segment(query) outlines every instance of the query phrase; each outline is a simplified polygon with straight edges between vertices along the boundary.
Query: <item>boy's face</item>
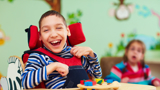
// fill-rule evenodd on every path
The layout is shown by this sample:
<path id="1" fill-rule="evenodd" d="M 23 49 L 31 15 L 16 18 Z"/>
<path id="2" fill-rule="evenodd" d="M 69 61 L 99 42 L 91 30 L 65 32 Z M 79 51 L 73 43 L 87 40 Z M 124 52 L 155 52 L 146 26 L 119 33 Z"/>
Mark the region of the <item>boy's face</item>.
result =
<path id="1" fill-rule="evenodd" d="M 65 44 L 66 43 L 67 35 L 70 36 L 70 31 L 68 27 L 67 28 L 63 22 L 63 19 L 54 15 L 49 15 L 51 16 L 48 16 L 42 19 L 41 23 L 40 32 L 40 40 L 42 40 L 43 44 L 49 49 L 53 52 L 56 53 L 58 53 L 62 51 Z"/>

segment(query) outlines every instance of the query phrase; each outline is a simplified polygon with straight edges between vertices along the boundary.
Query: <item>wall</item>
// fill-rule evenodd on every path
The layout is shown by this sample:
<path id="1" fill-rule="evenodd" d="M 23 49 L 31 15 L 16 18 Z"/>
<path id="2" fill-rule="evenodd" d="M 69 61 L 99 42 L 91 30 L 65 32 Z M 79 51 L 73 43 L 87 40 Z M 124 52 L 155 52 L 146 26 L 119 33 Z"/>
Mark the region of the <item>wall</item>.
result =
<path id="1" fill-rule="evenodd" d="M 108 44 L 110 43 L 112 44 L 111 53 L 113 53 L 113 57 L 115 53 L 118 45 L 119 45 L 120 41 L 123 40 L 124 39 L 124 45 L 128 44 L 127 43 L 128 36 L 130 33 L 134 33 L 134 32 L 139 35 L 142 35 L 142 39 L 144 39 L 148 50 L 150 48 L 149 44 L 153 43 L 153 39 L 157 39 L 157 35 L 156 34 L 160 32 L 160 29 L 159 20 L 156 16 L 151 13 L 151 10 L 153 10 L 160 15 L 159 6 L 160 1 L 158 0 L 125 0 L 125 4 L 132 4 L 134 7 L 129 19 L 127 20 L 118 21 L 115 17 L 109 15 L 109 11 L 112 9 L 116 9 L 118 6 L 113 5 L 112 3 L 118 3 L 119 0 L 99 0 L 101 1 L 93 0 L 67 0 L 63 0 L 62 5 L 62 13 L 67 19 L 67 14 L 72 12 L 76 12 L 79 8 L 83 13 L 82 17 L 80 21 L 82 22 L 84 32 L 87 39 L 87 41 L 81 45 L 86 46 L 90 46 L 98 55 L 100 59 L 109 49 Z M 122 39 L 121 36 L 122 33 L 124 33 L 124 38 Z M 146 58 L 155 58 L 151 56 Z M 119 55 L 123 55 L 123 51 L 122 53 Z M 150 56 L 148 55 L 148 51 L 146 56 Z M 148 9 L 148 12 L 145 10 Z M 150 12 L 149 13 L 149 14 L 146 13 Z M 160 58 L 159 56 L 158 59 Z"/>
<path id="2" fill-rule="evenodd" d="M 1 29 L 6 33 L 4 34 L 10 38 L 10 40 L 6 40 L 6 41 L 3 46 L 2 44 L 0 47 L 0 71 L 5 77 L 7 74 L 7 68 L 8 64 L 7 61 L 9 57 L 13 55 L 17 55 L 17 56 L 21 57 L 24 51 L 27 50 L 28 50 L 27 35 L 25 32 L 25 29 L 29 27 L 31 24 L 36 25 L 38 25 L 38 21 L 41 15 L 45 12 L 50 9 L 49 5 L 43 1 L 39 0 L 15 0 L 12 2 L 11 3 L 7 0 L 1 0 L 0 3 L 0 21 Z"/>

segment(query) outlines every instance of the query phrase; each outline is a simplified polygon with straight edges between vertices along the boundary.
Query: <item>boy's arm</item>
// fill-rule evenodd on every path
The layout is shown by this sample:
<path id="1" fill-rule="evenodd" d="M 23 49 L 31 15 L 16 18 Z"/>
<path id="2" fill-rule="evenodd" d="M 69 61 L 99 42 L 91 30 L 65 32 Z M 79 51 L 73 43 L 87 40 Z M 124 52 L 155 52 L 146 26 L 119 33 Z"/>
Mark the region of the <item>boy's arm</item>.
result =
<path id="1" fill-rule="evenodd" d="M 41 60 L 40 62 L 41 58 L 43 60 L 45 59 L 40 56 L 41 55 L 35 54 L 31 54 L 28 59 L 25 69 L 25 70 L 22 75 L 22 84 L 23 88 L 28 89 L 28 88 L 32 88 L 40 84 L 42 81 L 47 80 L 47 73 L 46 66 L 43 66 Z"/>
<path id="2" fill-rule="evenodd" d="M 102 75 L 100 64 L 99 64 L 97 56 L 90 47 L 84 47 L 78 46 L 74 46 L 71 50 L 70 52 L 72 52 L 70 53 L 79 58 L 83 57 L 82 58 L 82 64 L 89 74 L 96 78 L 100 78 Z"/>
<path id="3" fill-rule="evenodd" d="M 56 70 L 58 72 L 63 76 L 66 76 L 68 73 L 68 66 L 65 64 L 57 62 L 52 63 L 48 64 L 48 62 L 46 62 L 45 58 L 46 57 L 35 53 L 33 54 L 31 54 L 28 59 L 24 73 L 22 75 L 22 84 L 24 88 L 29 89 L 27 88 L 32 88 L 38 85 L 43 81 L 47 80 L 49 78 L 47 78 L 49 74 Z"/>
<path id="4" fill-rule="evenodd" d="M 88 55 L 87 57 L 83 56 L 82 57 L 82 64 L 84 67 L 86 71 L 87 69 L 87 73 L 89 73 L 92 77 L 99 78 L 102 76 L 101 68 L 99 63 L 97 55 L 94 53 L 94 57 L 92 57 Z"/>
<path id="5" fill-rule="evenodd" d="M 69 69 L 68 65 L 58 62 L 53 62 L 55 63 L 52 63 L 46 66 L 47 71 L 47 75 L 48 75 L 54 71 L 56 70 L 57 71 L 63 76 L 66 76 L 68 74 L 69 70 L 68 67 Z"/>

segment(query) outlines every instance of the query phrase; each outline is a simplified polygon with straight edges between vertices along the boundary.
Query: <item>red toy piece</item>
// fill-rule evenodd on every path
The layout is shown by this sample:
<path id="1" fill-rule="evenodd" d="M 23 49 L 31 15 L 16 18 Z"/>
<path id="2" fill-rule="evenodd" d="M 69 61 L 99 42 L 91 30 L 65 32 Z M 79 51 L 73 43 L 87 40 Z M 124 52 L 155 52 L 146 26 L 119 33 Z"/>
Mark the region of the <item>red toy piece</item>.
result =
<path id="1" fill-rule="evenodd" d="M 80 80 L 80 84 L 84 85 L 84 80 Z"/>
<path id="2" fill-rule="evenodd" d="M 96 85 L 97 84 L 96 81 L 88 80 L 80 80 L 80 84 L 84 85 L 85 82 L 92 82 L 92 85 Z"/>

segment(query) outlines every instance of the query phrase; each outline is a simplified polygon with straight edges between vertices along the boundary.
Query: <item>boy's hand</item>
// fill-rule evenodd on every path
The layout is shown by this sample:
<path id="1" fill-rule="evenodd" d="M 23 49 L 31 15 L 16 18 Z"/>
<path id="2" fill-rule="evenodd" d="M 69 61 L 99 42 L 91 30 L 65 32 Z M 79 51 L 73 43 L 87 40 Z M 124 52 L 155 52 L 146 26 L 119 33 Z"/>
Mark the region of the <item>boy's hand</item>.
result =
<path id="1" fill-rule="evenodd" d="M 153 83 L 154 86 L 160 86 L 160 82 L 157 80 L 156 79 Z"/>
<path id="2" fill-rule="evenodd" d="M 69 68 L 68 65 L 62 63 L 58 63 L 57 66 L 56 71 L 58 71 L 62 76 L 66 76 L 69 72 Z"/>
<path id="3" fill-rule="evenodd" d="M 57 71 L 63 76 L 65 76 L 69 73 L 69 69 L 68 65 L 58 62 L 53 62 L 55 63 L 52 63 L 46 66 L 47 70 L 47 75 L 48 75 L 54 71 L 56 70 Z"/>
<path id="4" fill-rule="evenodd" d="M 121 80 L 122 83 L 127 83 L 129 80 L 129 78 L 127 77 L 123 78 Z"/>
<path id="5" fill-rule="evenodd" d="M 75 46 L 72 48 L 71 49 L 70 53 L 79 58 L 81 58 L 81 56 L 87 56 L 88 55 L 92 57 L 95 57 L 93 51 L 90 47 L 83 47 L 79 46 Z"/>

